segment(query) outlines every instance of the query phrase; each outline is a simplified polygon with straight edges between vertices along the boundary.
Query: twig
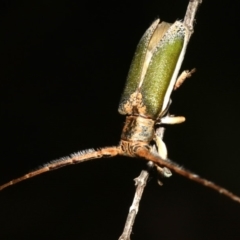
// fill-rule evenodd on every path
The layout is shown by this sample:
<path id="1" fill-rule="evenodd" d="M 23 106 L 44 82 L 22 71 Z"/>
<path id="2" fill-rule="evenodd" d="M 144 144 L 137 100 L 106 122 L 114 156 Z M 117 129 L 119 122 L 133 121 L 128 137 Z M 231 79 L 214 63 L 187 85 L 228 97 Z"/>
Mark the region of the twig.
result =
<path id="1" fill-rule="evenodd" d="M 199 6 L 202 2 L 202 0 L 190 0 L 188 6 L 185 16 L 184 21 L 184 23 L 188 28 L 191 33 L 193 33 L 194 26 L 193 26 L 195 19 L 195 17 L 197 10 Z"/>
<path id="2" fill-rule="evenodd" d="M 147 170 L 143 170 L 138 177 L 134 179 L 135 181 L 136 190 L 134 198 L 131 206 L 129 210 L 129 213 L 127 217 L 124 229 L 122 234 L 119 238 L 118 240 L 130 240 L 130 236 L 135 219 L 138 212 L 140 201 L 149 176 L 152 169 L 156 167 L 157 167 L 157 170 L 160 175 L 160 177 L 169 177 L 172 175 L 170 170 L 168 168 L 164 167 L 162 168 L 154 164 L 154 162 L 150 161 L 147 164 Z M 162 127 L 158 127 L 156 130 L 156 134 L 157 134 L 159 138 L 163 139 L 164 134 L 166 130 Z M 158 154 L 155 144 L 153 147 L 153 153 Z M 158 183 L 161 187 L 163 185 L 161 181 L 158 178 Z"/>
<path id="3" fill-rule="evenodd" d="M 134 198 L 128 214 L 124 229 L 122 234 L 119 238 L 119 240 L 130 240 L 130 236 L 135 219 L 138 212 L 139 206 L 140 201 L 149 176 L 150 172 L 154 167 L 154 163 L 149 161 L 147 165 L 149 169 L 141 171 L 140 175 L 136 178 L 134 179 L 135 181 L 136 190 Z"/>

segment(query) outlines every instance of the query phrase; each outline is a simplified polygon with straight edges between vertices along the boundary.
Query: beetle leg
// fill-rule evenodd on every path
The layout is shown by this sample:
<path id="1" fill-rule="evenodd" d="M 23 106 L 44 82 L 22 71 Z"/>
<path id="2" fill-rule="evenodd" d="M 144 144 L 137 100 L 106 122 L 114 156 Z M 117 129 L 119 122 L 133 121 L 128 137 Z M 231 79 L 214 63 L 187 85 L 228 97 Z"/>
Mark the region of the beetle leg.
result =
<path id="1" fill-rule="evenodd" d="M 178 124 L 184 122 L 186 120 L 184 116 L 179 116 L 169 115 L 164 116 L 166 117 L 161 118 L 161 123 L 164 124 Z"/>
<path id="2" fill-rule="evenodd" d="M 196 68 L 193 68 L 191 71 L 187 70 L 183 71 L 179 76 L 175 84 L 174 89 L 175 90 L 179 88 L 186 79 L 186 78 L 190 78 L 195 71 L 196 73 Z"/>
<path id="3" fill-rule="evenodd" d="M 163 127 L 159 127 L 156 129 L 155 136 L 155 141 L 156 145 L 154 145 L 153 151 L 157 152 L 159 156 L 163 159 L 166 159 L 167 157 L 167 148 L 165 144 L 162 139 L 164 134 L 165 129 Z M 157 171 L 161 178 L 162 177 L 167 177 L 167 178 L 171 176 L 172 175 L 171 171 L 168 168 L 164 167 L 160 167 L 159 165 L 155 164 Z M 158 183 L 161 187 L 163 184 L 158 178 Z"/>

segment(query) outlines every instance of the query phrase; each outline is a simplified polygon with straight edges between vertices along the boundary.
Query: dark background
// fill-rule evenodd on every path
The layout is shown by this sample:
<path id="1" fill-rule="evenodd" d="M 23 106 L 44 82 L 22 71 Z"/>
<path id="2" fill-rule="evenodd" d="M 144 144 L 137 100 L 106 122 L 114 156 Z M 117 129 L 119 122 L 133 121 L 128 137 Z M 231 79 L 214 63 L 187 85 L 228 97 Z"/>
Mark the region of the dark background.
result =
<path id="1" fill-rule="evenodd" d="M 16 178 L 49 161 L 83 149 L 117 145 L 124 122 L 124 116 L 119 115 L 117 110 L 120 97 L 135 48 L 141 36 L 154 19 L 158 17 L 170 23 L 183 18 L 188 2 L 187 0 L 111 1 L 51 1 L 47 0 L 35 1 L 5 1 L 0 4 L 0 26 L 1 32 L 0 45 L 1 119 L 1 139 L 0 184 Z M 197 15 L 195 31 L 190 43 L 182 69 L 197 68 L 197 72 L 174 94 L 170 113 L 186 116 L 187 120 L 185 124 L 168 127 L 165 137 L 169 152 L 169 157 L 185 167 L 219 184 L 240 195 L 240 167 L 239 140 L 240 128 L 238 124 L 240 119 L 239 26 L 240 15 L 237 1 L 204 0 Z M 0 239 L 81 239 L 85 240 L 118 239 L 122 231 L 135 189 L 133 180 L 146 165 L 144 160 L 117 157 L 112 159 L 103 159 L 64 168 L 35 177 L 0 192 Z M 171 179 L 164 181 L 164 187 L 158 187 L 155 177 L 150 180 L 143 197 L 131 239 L 167 240 L 174 239 L 240 239 L 240 205 L 213 191 L 175 174 Z"/>

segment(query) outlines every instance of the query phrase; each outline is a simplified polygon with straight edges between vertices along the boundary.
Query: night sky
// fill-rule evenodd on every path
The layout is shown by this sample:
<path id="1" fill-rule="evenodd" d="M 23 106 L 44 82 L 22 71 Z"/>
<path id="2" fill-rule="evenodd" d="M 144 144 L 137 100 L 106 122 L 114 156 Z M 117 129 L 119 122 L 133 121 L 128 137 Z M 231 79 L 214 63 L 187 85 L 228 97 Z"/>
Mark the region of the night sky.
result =
<path id="1" fill-rule="evenodd" d="M 84 149 L 118 145 L 125 117 L 118 114 L 117 109 L 128 71 L 137 43 L 152 21 L 158 17 L 167 22 L 183 19 L 188 2 L 187 0 L 110 1 L 75 1 L 69 0 L 13 1 L 1 0 L 0 5 L 0 30 L 1 138 L 0 183 L 4 183 L 20 176 L 50 161 Z M 172 96 L 173 101 L 170 112 L 176 115 L 184 115 L 187 120 L 184 124 L 167 127 L 164 139 L 168 147 L 169 158 L 198 174 L 240 195 L 240 147 L 239 143 L 240 127 L 240 64 L 239 30 L 240 15 L 237 1 L 204 0 L 197 14 L 195 30 L 188 48 L 182 70 L 196 67 L 197 71 L 192 78 L 187 80 Z M 119 157 L 88 162 L 52 171 L 12 186 L 0 192 L 0 240 L 35 239 L 56 239 L 107 240 L 117 239 L 121 234 L 135 190 L 133 179 L 137 177 L 146 164 L 145 160 Z M 175 174 L 170 179 L 166 179 L 162 187 L 158 186 L 156 177 L 152 176 L 145 190 L 133 231 L 132 240 L 171 240 L 182 239 L 187 240 L 240 239 L 240 205 L 212 190 Z"/>

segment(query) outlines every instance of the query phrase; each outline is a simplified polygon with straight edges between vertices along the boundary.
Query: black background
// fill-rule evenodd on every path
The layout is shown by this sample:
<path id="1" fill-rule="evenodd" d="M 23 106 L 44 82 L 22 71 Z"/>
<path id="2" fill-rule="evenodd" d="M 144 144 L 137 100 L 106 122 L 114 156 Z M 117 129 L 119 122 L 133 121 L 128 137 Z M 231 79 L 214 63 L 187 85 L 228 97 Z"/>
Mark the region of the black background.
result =
<path id="1" fill-rule="evenodd" d="M 1 139 L 0 184 L 22 175 L 42 164 L 74 152 L 88 148 L 117 145 L 119 141 L 124 119 L 117 111 L 119 101 L 133 53 L 140 38 L 152 21 L 158 17 L 170 23 L 183 18 L 188 2 L 187 0 L 111 1 L 51 1 L 47 0 L 35 1 L 4 1 L 0 4 L 0 62 L 1 102 Z M 198 12 L 194 35 L 191 40 L 182 69 L 197 68 L 197 72 L 173 95 L 172 113 L 186 116 L 187 120 L 185 124 L 168 127 L 165 137 L 169 152 L 169 157 L 185 167 L 219 184 L 240 195 L 240 156 L 239 151 L 240 87 L 239 58 L 240 54 L 239 41 L 239 16 L 238 1 L 204 1 Z M 0 239 L 118 239 L 122 231 L 135 189 L 133 180 L 145 166 L 145 160 L 118 157 L 111 159 L 103 159 L 64 168 L 35 177 L 0 192 Z M 240 205 L 213 191 L 175 174 L 171 179 L 164 181 L 164 187 L 158 187 L 155 177 L 150 180 L 143 197 L 131 239 L 165 239 L 240 239 Z"/>

